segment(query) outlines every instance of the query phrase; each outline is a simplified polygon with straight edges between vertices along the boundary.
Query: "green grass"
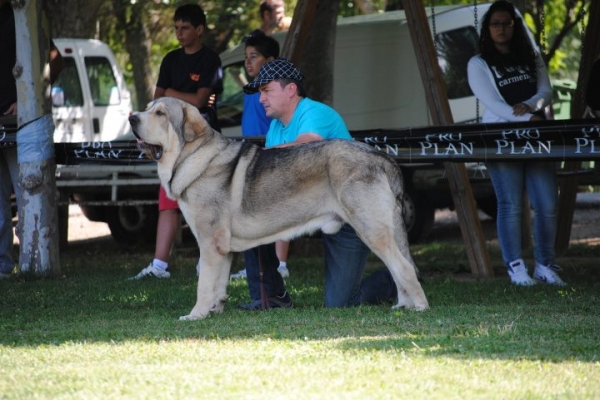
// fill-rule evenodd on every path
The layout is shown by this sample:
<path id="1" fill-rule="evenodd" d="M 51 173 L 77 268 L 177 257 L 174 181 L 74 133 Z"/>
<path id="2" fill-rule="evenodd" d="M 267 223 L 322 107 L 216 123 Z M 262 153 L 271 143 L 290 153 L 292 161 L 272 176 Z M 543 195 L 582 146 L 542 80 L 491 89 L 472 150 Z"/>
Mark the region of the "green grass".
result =
<path id="1" fill-rule="evenodd" d="M 511 286 L 502 269 L 496 269 L 497 277 L 488 281 L 471 280 L 464 250 L 456 243 L 413 245 L 413 254 L 424 276 L 424 288 L 432 308 L 426 312 L 392 311 L 388 305 L 345 309 L 323 309 L 322 260 L 291 258 L 288 286 L 295 303 L 295 309 L 252 313 L 237 310 L 235 305 L 248 300 L 246 281 L 230 282 L 225 312 L 200 321 L 180 322 L 176 318 L 189 312 L 195 300 L 195 250 L 178 251 L 173 259 L 174 269 L 171 280 L 128 282 L 123 279 L 137 272 L 152 257 L 150 252 L 126 253 L 107 245 L 79 246 L 61 255 L 62 278 L 30 280 L 15 279 L 0 281 L 0 399 L 206 398 L 211 399 L 389 399 L 393 398 L 434 399 L 599 399 L 600 391 L 600 247 L 576 246 L 560 259 L 569 288 L 542 286 L 524 288 Z M 497 249 L 490 249 L 495 265 L 499 263 Z M 372 259 L 368 270 L 380 267 L 379 261 Z"/>

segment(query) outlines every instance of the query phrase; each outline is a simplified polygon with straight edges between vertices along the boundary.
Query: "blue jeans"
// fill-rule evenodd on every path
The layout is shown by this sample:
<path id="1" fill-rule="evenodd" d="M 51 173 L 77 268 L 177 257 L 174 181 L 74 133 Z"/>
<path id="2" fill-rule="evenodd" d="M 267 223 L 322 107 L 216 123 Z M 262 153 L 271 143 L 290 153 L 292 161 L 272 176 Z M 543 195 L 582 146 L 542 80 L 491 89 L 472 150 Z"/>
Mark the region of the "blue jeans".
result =
<path id="1" fill-rule="evenodd" d="M 279 261 L 276 254 L 275 247 L 275 243 L 263 245 L 244 251 L 244 259 L 248 285 L 249 286 L 250 296 L 253 301 L 261 299 L 260 290 L 260 267 L 259 260 L 263 266 L 263 284 L 266 291 L 267 297 L 273 297 L 283 295 L 286 290 L 283 279 L 277 269 L 279 265 Z"/>
<path id="2" fill-rule="evenodd" d="M 335 234 L 329 235 L 323 234 L 322 242 L 324 246 L 325 270 L 325 307 L 349 307 L 361 304 L 378 304 L 388 301 L 397 295 L 396 288 L 393 279 L 387 270 L 377 271 L 360 282 L 370 250 L 360 239 L 350 225 L 346 224 Z M 279 263 L 275 251 L 275 244 L 271 244 L 244 251 L 245 265 L 251 300 L 260 300 L 260 279 L 258 257 L 260 251 L 264 271 L 263 282 L 268 297 L 282 295 L 285 291 L 283 279 L 277 270 Z"/>
<path id="3" fill-rule="evenodd" d="M 16 147 L 0 149 L 0 272 L 5 273 L 11 273 L 15 265 L 12 254 L 13 250 L 13 233 L 11 203 L 10 200 L 13 186 L 16 194 L 18 194 L 18 174 L 17 151 Z"/>
<path id="4" fill-rule="evenodd" d="M 491 162 L 486 164 L 495 190 L 498 205 L 497 224 L 498 237 L 504 261 L 507 264 L 522 257 L 521 246 L 521 223 L 523 206 L 523 194 L 526 189 L 534 214 L 533 232 L 534 236 L 534 253 L 535 261 L 544 265 L 549 265 L 554 262 L 555 254 L 555 241 L 557 225 L 557 207 L 558 191 L 555 162 L 548 162 L 528 161 L 524 162 Z"/>

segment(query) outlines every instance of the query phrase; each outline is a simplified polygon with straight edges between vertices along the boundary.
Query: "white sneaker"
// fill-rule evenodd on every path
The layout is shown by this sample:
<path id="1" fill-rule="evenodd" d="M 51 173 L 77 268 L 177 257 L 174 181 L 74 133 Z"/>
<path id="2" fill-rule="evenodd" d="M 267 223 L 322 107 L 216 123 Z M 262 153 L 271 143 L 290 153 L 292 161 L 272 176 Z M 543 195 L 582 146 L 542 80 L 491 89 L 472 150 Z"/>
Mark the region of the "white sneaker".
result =
<path id="1" fill-rule="evenodd" d="M 282 277 L 282 278 L 286 278 L 289 277 L 289 271 L 286 266 L 279 265 L 281 266 L 278 267 L 278 271 Z"/>
<path id="2" fill-rule="evenodd" d="M 508 264 L 507 270 L 513 284 L 521 286 L 530 286 L 536 284 L 536 281 L 529 276 L 525 265 L 523 259 L 518 259 Z"/>
<path id="3" fill-rule="evenodd" d="M 553 264 L 546 266 L 537 263 L 534 271 L 533 278 L 541 282 L 553 285 L 562 286 L 568 286 L 558 275 L 555 271 L 562 270 L 559 266 Z"/>
<path id="4" fill-rule="evenodd" d="M 134 276 L 127 279 L 128 280 L 137 280 L 148 277 L 153 277 L 163 279 L 170 278 L 170 273 L 155 266 L 151 263 L 148 267 L 144 268 L 141 272 Z"/>
<path id="5" fill-rule="evenodd" d="M 243 269 L 237 272 L 238 273 L 232 274 L 230 276 L 230 280 L 241 279 L 246 279 L 247 277 L 246 269 Z"/>

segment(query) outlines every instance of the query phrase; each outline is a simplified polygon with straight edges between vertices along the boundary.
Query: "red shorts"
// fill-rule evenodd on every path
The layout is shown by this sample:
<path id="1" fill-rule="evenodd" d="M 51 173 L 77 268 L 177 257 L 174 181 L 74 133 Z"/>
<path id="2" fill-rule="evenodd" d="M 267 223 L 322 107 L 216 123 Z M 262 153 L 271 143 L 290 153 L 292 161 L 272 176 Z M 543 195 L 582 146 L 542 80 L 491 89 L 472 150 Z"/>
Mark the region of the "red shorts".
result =
<path id="1" fill-rule="evenodd" d="M 159 196 L 158 204 L 159 206 L 159 211 L 172 209 L 179 210 L 178 203 L 177 201 L 171 199 L 167 196 L 165 191 L 163 187 L 161 186 L 160 185 Z"/>

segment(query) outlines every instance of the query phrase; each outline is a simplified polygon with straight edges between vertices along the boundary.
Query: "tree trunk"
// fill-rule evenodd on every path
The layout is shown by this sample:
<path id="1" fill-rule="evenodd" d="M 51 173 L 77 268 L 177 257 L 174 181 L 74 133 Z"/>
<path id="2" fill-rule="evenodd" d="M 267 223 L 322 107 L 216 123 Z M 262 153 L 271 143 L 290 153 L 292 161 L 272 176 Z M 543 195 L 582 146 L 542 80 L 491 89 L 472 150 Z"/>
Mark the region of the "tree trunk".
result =
<path id="1" fill-rule="evenodd" d="M 150 43 L 146 26 L 143 16 L 146 12 L 143 2 L 139 2 L 126 6 L 122 0 L 113 0 L 113 5 L 119 25 L 125 29 L 125 46 L 128 52 L 130 61 L 132 65 L 137 66 L 133 70 L 133 76 L 138 110 L 144 110 L 153 97 L 153 90 L 155 82 L 152 75 L 152 71 L 150 67 Z M 126 15 L 130 15 L 128 21 Z M 130 12 L 126 12 L 128 8 Z"/>
<path id="2" fill-rule="evenodd" d="M 335 46 L 337 16 L 339 9 L 339 0 L 320 0 L 317 5 L 315 17 L 313 24 L 310 30 L 310 36 L 307 43 L 298 66 L 305 77 L 305 87 L 310 98 L 332 105 L 333 101 L 333 78 Z"/>
<path id="3" fill-rule="evenodd" d="M 50 276 L 60 274 L 58 239 L 57 208 L 57 193 L 55 179 L 55 170 L 53 134 L 54 130 L 49 100 L 46 95 L 50 84 L 49 62 L 50 46 L 50 37 L 49 28 L 42 9 L 42 0 L 12 1 L 15 18 L 17 49 L 17 61 L 14 71 L 17 87 L 18 111 L 18 121 L 17 144 L 21 193 L 17 233 L 20 239 L 20 254 L 19 263 L 20 273 Z"/>
<path id="4" fill-rule="evenodd" d="M 98 12 L 105 0 L 44 0 L 45 5 L 44 9 L 50 22 L 51 31 L 55 38 L 62 37 L 70 37 L 87 39 L 96 37 L 97 24 L 98 18 Z"/>

